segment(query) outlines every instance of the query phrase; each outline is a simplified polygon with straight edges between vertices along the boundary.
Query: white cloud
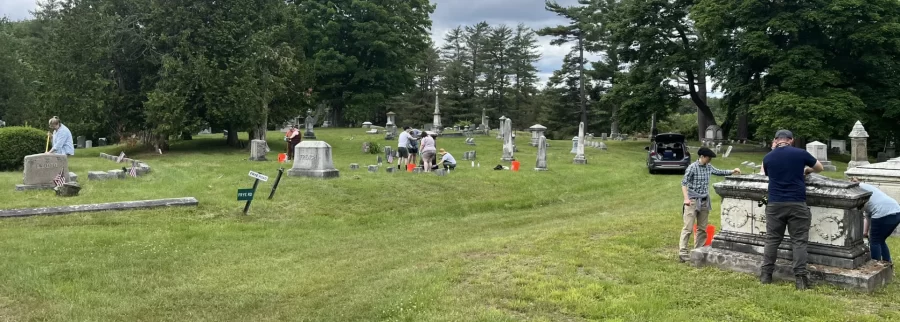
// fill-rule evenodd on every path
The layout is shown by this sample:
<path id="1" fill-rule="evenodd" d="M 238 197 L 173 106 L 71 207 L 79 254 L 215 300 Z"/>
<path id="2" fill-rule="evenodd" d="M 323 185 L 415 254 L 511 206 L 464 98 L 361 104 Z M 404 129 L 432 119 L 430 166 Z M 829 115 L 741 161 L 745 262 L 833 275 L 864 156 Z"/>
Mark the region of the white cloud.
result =
<path id="1" fill-rule="evenodd" d="M 32 18 L 32 14 L 28 11 L 34 11 L 37 7 L 36 0 L 2 0 L 0 3 L 0 16 L 6 17 L 14 21 L 28 19 Z"/>

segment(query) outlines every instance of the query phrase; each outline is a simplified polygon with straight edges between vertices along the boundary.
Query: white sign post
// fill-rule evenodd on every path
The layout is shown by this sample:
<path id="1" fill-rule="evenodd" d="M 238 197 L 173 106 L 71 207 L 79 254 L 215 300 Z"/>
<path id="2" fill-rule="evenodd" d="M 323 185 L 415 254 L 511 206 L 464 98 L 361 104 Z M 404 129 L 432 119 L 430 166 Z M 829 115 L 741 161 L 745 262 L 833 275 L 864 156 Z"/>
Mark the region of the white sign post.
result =
<path id="1" fill-rule="evenodd" d="M 268 176 L 252 171 L 250 171 L 249 174 L 250 177 L 260 180 L 265 182 L 268 181 Z"/>

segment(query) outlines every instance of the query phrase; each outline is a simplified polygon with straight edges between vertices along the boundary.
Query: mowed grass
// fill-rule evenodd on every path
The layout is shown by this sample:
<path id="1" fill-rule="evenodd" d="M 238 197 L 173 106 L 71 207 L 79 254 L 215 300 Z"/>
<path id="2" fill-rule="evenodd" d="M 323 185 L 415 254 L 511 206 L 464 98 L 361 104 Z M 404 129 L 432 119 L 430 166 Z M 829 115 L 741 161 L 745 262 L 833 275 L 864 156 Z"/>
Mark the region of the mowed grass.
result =
<path id="1" fill-rule="evenodd" d="M 491 170 L 500 161 L 501 142 L 492 137 L 476 137 L 477 148 L 465 145 L 462 138 L 439 138 L 437 144 L 455 155 L 461 167 L 445 178 L 429 174 L 366 172 L 364 166 L 375 163 L 376 156 L 360 152 L 366 139 L 385 144 L 382 135 L 365 135 L 363 129 L 317 129 L 317 135 L 332 146 L 340 178 L 326 181 L 284 176 L 273 201 L 266 199 L 280 163 L 246 161 L 249 151 L 225 148 L 221 135 L 202 136 L 175 145 L 170 153 L 128 155 L 149 163 L 154 172 L 142 178 L 99 182 L 87 180 L 87 170 L 111 170 L 122 166 L 96 157 L 101 152 L 119 154 L 119 147 L 78 150 L 70 165 L 84 186 L 80 197 L 59 199 L 50 192 L 13 192 L 13 186 L 21 181 L 21 173 L 0 173 L 0 185 L 9 189 L 0 196 L 2 209 L 193 196 L 200 200 L 200 207 L 112 212 L 0 220 L 0 320 L 19 321 L 569 321 L 600 320 L 625 321 L 871 321 L 900 319 L 900 297 L 896 283 L 871 295 L 824 286 L 805 292 L 796 292 L 790 283 L 760 286 L 755 276 L 710 268 L 696 269 L 676 261 L 677 240 L 681 224 L 680 175 L 649 175 L 644 164 L 646 142 L 607 142 L 610 151 L 587 149 L 588 165 L 572 165 L 571 141 L 551 141 L 548 172 L 533 172 L 536 148 L 528 146 L 528 133 L 518 134 L 520 172 Z M 249 216 L 240 215 L 244 203 L 236 201 L 236 189 L 251 187 L 250 169 L 269 175 L 273 179 L 261 184 Z M 731 158 L 713 161 L 718 168 L 733 168 L 746 160 L 760 163 L 763 153 L 734 153 Z M 279 132 L 270 132 L 271 160 L 285 147 Z M 462 151 L 477 149 L 480 169 L 462 160 Z M 719 226 L 718 197 L 710 221 Z M 363 170 L 349 171 L 349 163 L 359 163 Z M 894 238 L 889 245 L 900 250 Z"/>

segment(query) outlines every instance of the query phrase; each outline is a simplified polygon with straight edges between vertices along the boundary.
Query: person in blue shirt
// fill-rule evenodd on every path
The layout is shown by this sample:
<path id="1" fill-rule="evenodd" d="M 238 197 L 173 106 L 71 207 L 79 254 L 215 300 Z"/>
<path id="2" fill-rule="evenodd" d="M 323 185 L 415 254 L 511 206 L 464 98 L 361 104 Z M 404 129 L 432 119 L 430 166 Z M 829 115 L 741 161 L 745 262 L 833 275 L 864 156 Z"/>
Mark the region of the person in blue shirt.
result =
<path id="1" fill-rule="evenodd" d="M 793 261 L 792 262 L 796 289 L 801 290 L 809 288 L 807 265 L 807 248 L 812 216 L 806 202 L 806 189 L 805 176 L 811 173 L 817 173 L 824 170 L 822 164 L 806 150 L 793 147 L 793 134 L 787 130 L 778 130 L 773 143 L 776 147 L 763 158 L 764 173 L 768 176 L 768 198 L 766 210 L 766 236 L 760 280 L 764 284 L 771 284 L 778 248 L 784 237 L 785 227 L 791 236 Z"/>
<path id="2" fill-rule="evenodd" d="M 876 187 L 866 183 L 859 183 L 860 188 L 873 193 L 864 207 L 864 212 L 866 216 L 872 218 L 866 222 L 869 224 L 864 228 L 864 232 L 868 232 L 870 251 L 872 259 L 892 263 L 892 261 L 886 240 L 900 224 L 900 205 L 897 201 L 886 194 Z M 859 182 L 859 178 L 851 178 L 851 182 Z"/>
<path id="3" fill-rule="evenodd" d="M 69 129 L 61 123 L 57 116 L 55 116 L 49 120 L 50 129 L 54 131 L 52 132 L 53 140 L 53 144 L 51 149 L 47 153 L 59 154 L 69 156 L 75 154 L 72 135 Z"/>

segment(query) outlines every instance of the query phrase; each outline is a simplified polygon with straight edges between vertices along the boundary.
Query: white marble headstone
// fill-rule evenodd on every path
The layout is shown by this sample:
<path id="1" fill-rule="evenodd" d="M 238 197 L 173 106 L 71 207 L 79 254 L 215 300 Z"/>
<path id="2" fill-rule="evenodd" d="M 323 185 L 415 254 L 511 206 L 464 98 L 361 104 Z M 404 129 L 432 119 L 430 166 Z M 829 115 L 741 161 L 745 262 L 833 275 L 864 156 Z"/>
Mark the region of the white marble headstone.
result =
<path id="1" fill-rule="evenodd" d="M 821 161 L 827 161 L 827 145 L 823 143 L 818 141 L 814 141 L 806 145 L 806 150 L 818 160 Z"/>

